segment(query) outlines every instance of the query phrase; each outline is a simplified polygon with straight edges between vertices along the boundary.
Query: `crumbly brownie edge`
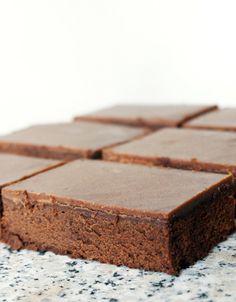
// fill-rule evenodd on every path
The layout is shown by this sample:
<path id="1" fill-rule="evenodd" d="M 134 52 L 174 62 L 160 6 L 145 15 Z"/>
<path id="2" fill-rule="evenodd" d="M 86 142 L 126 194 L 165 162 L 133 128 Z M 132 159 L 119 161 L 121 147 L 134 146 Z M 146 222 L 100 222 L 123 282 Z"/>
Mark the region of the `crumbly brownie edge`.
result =
<path id="1" fill-rule="evenodd" d="M 13 248 L 16 249 L 26 248 L 36 250 L 49 250 L 59 254 L 65 254 L 73 258 L 81 258 L 97 260 L 118 265 L 125 265 L 132 268 L 143 268 L 147 270 L 161 271 L 173 274 L 179 273 L 171 264 L 172 263 L 169 248 L 169 226 L 168 221 L 150 218 L 121 215 L 62 205 L 39 202 L 32 200 L 28 204 L 24 204 L 20 201 L 5 199 L 3 196 L 3 203 L 4 211 L 1 224 L 2 226 L 2 240 Z"/>
<path id="2" fill-rule="evenodd" d="M 32 174 L 26 175 L 21 177 L 15 181 L 11 181 L 0 186 L 0 220 L 1 218 L 3 213 L 2 196 L 2 189 L 7 186 L 15 184 L 21 181 L 25 180 L 29 178 L 37 175 L 48 171 L 59 167 L 67 163 L 64 161 L 55 161 L 55 163 L 48 164 L 48 165 L 40 169 L 40 168 L 34 172 L 30 173 Z M 0 233 L 1 231 L 1 225 L 0 227 Z"/>

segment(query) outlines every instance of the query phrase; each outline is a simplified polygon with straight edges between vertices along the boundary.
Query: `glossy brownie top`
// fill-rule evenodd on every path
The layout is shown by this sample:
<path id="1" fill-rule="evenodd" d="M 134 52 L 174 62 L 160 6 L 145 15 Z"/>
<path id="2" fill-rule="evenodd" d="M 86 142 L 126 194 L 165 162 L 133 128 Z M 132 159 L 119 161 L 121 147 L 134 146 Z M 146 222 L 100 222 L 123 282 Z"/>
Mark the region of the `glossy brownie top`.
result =
<path id="1" fill-rule="evenodd" d="M 179 160 L 191 163 L 200 162 L 207 164 L 215 164 L 224 167 L 236 167 L 236 133 L 231 132 L 215 131 L 204 130 L 167 128 L 158 131 L 145 137 L 123 145 L 115 147 L 108 151 L 112 152 L 110 153 L 127 156 L 130 158 L 139 157 L 149 159 L 163 159 L 163 164 L 165 160 L 168 167 L 168 159 L 175 160 L 175 161 Z"/>
<path id="2" fill-rule="evenodd" d="M 78 149 L 95 151 L 104 147 L 127 141 L 145 133 L 145 129 L 125 126 L 110 125 L 109 126 L 98 123 L 86 122 L 80 122 L 78 123 L 65 123 L 55 124 L 37 125 L 0 137 L 0 148 L 2 143 L 24 144 L 30 146 L 36 146 L 66 148 L 74 150 Z"/>
<path id="3" fill-rule="evenodd" d="M 216 130 L 227 130 L 236 131 L 236 108 L 227 108 L 223 109 L 220 109 L 216 111 L 212 112 L 210 112 L 204 115 L 192 120 L 185 125 L 187 127 L 202 128 Z"/>
<path id="4" fill-rule="evenodd" d="M 27 192 L 27 198 L 31 198 L 40 202 L 54 204 L 65 204 L 70 206 L 88 208 L 98 211 L 112 212 L 118 214 L 163 218 L 165 219 L 178 212 L 182 212 L 188 207 L 209 197 L 214 192 L 218 192 L 220 185 L 225 186 L 225 183 L 232 183 L 232 177 L 226 175 L 188 171 L 156 167 L 148 167 L 140 165 L 132 165 L 102 161 L 82 160 L 76 160 L 65 165 L 3 189 L 3 197 L 24 200 L 25 196 L 25 192 Z"/>
<path id="5" fill-rule="evenodd" d="M 10 154 L 0 153 L 0 187 L 2 187 L 6 185 L 25 178 L 38 172 L 42 171 L 55 165 L 55 166 L 59 164 L 60 162 L 55 160 L 51 160 L 41 159 L 29 157 L 14 155 Z"/>
<path id="6" fill-rule="evenodd" d="M 98 111 L 88 115 L 83 116 L 79 116 L 74 119 L 79 120 L 94 120 L 104 122 L 118 123 L 138 125 L 144 125 L 156 127 L 167 126 L 175 126 L 179 125 L 193 117 L 202 114 L 211 110 L 216 109 L 216 106 L 199 106 L 176 105 L 162 106 L 136 105 L 119 105 Z"/>

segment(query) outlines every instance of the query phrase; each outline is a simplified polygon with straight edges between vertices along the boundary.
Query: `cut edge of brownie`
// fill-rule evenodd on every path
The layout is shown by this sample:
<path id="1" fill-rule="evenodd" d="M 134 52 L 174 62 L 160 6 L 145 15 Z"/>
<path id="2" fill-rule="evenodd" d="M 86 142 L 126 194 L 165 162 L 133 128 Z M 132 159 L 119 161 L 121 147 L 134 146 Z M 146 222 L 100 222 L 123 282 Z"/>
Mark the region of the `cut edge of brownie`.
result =
<path id="1" fill-rule="evenodd" d="M 73 204 L 71 199 L 60 198 L 56 196 L 50 196 L 23 191 L 13 190 L 9 187 L 3 188 L 3 197 L 4 211 L 1 223 L 2 229 L 1 239 L 15 249 L 26 248 L 36 250 L 49 250 L 59 254 L 65 254 L 75 258 L 82 258 L 120 265 L 125 265 L 132 268 L 141 268 L 149 270 L 166 272 L 170 274 L 178 274 L 182 268 L 192 264 L 197 260 L 205 257 L 212 248 L 234 230 L 234 203 L 232 197 L 233 185 L 232 176 L 226 176 L 221 182 L 216 184 L 201 196 L 197 196 L 200 201 L 191 206 L 192 201 L 178 208 L 165 218 L 152 217 L 147 213 L 143 216 L 137 216 L 138 213 L 123 212 L 97 206 L 91 203 L 78 203 L 76 199 Z"/>
<path id="2" fill-rule="evenodd" d="M 42 168 L 38 168 L 37 171 L 31 173 L 27 175 L 25 175 L 13 181 L 9 181 L 1 185 L 0 186 L 0 241 L 1 239 L 1 218 L 2 220 L 4 210 L 2 198 L 2 192 L 3 188 L 13 185 L 21 181 L 25 180 L 29 178 L 45 172 L 56 168 L 61 166 L 65 164 L 65 162 L 61 161 L 55 161 L 53 164 L 53 162 Z"/>
<path id="3" fill-rule="evenodd" d="M 234 205 L 233 190 L 231 190 L 231 196 L 226 197 L 225 190 L 227 191 L 227 186 L 220 191 L 221 192 L 212 195 L 212 198 L 207 200 L 201 204 L 201 206 L 197 207 L 187 215 L 183 217 L 173 217 L 171 224 L 171 240 L 170 240 L 173 265 L 175 267 L 179 270 L 193 264 L 198 260 L 208 255 L 212 248 L 220 242 L 226 239 L 228 235 L 235 231 L 234 216 Z"/>

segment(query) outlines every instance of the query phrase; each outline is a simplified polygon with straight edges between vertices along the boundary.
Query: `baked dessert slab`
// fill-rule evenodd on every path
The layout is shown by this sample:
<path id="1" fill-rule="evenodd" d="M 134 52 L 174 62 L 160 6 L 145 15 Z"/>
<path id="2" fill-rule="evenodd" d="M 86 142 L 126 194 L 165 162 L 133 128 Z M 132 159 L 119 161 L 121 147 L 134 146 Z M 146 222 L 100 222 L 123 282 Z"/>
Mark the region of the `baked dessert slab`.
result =
<path id="1" fill-rule="evenodd" d="M 148 270 L 161 271 L 171 274 L 177 274 L 183 268 L 192 264 L 197 260 L 207 255 L 213 246 L 226 237 L 234 228 L 234 206 L 232 195 L 235 185 L 231 175 L 225 175 L 137 165 L 130 165 L 103 161 L 77 160 L 57 168 L 5 188 L 2 193 L 4 209 L 2 221 L 2 240 L 15 249 L 27 248 L 37 250 L 47 250 L 77 258 L 93 259 L 118 265 L 124 265 L 135 268 L 143 268 Z"/>
<path id="2" fill-rule="evenodd" d="M 236 131 L 236 108 L 223 108 L 225 109 L 220 109 L 216 111 L 207 113 L 206 115 L 198 117 L 184 124 L 184 127 L 191 128 L 207 129 L 211 130 L 232 131 Z"/>
<path id="3" fill-rule="evenodd" d="M 0 151 L 30 156 L 63 160 L 70 160 L 78 158 L 95 158 L 100 157 L 102 148 L 114 145 L 131 140 L 137 137 L 144 135 L 148 129 L 120 126 L 114 125 L 108 126 L 97 123 L 81 122 L 79 123 L 63 123 L 57 124 L 37 125 L 0 137 Z"/>
<path id="4" fill-rule="evenodd" d="M 218 107 L 214 105 L 212 106 L 205 106 L 171 105 L 162 106 L 152 105 L 119 105 L 101 110 L 88 115 L 80 116 L 75 117 L 75 121 L 85 120 L 88 121 L 93 121 L 105 123 L 118 124 L 137 126 L 145 126 L 156 129 L 168 126 L 171 127 L 176 127 L 193 118 L 213 110 L 214 110 Z"/>
<path id="5" fill-rule="evenodd" d="M 158 131 L 138 140 L 112 148 L 103 151 L 103 158 L 107 160 L 154 165 L 184 169 L 204 171 L 211 172 L 226 173 L 230 172 L 236 174 L 236 133 L 193 129 L 171 128 L 166 128 Z"/>

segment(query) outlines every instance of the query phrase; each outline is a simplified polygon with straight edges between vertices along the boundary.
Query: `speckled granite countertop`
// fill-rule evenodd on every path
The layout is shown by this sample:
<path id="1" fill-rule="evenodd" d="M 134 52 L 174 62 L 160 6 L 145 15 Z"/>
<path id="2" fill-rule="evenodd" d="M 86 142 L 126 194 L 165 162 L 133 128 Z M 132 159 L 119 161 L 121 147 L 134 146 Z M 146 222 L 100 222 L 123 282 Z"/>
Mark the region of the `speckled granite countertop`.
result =
<path id="1" fill-rule="evenodd" d="M 18 252 L 12 251 L 4 244 L 0 244 L 0 302 L 7 301 L 45 302 L 58 301 L 82 302 L 85 301 L 105 301 L 114 302 L 123 301 L 127 302 L 136 301 L 176 301 L 180 302 L 185 301 L 202 301 L 206 302 L 215 301 L 236 301 L 236 234 L 233 234 L 228 240 L 218 245 L 208 257 L 189 268 L 183 271 L 179 277 L 175 277 L 160 273 L 148 272 L 109 265 L 91 261 L 74 260 L 64 256 L 59 256 L 49 252 L 45 253 L 31 252 L 26 250 Z"/>

